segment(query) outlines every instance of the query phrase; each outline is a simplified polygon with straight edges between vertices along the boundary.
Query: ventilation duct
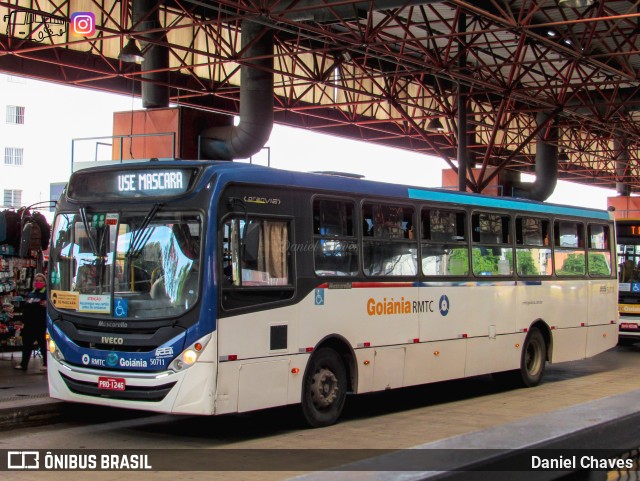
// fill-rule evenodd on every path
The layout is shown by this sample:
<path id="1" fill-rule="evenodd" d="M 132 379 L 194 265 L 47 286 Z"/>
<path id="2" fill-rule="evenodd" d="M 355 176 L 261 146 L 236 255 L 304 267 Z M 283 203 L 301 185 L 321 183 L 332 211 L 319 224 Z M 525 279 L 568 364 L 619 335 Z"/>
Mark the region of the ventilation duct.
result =
<path id="1" fill-rule="evenodd" d="M 554 118 L 547 128 L 541 129 L 537 136 L 536 145 L 535 172 L 536 178 L 533 183 L 517 183 L 514 189 L 514 196 L 540 201 L 545 201 L 554 191 L 557 183 L 558 173 L 558 148 L 557 144 L 558 134 L 558 127 Z M 549 117 L 549 113 L 541 112 L 536 117 L 538 125 L 545 123 Z M 545 141 L 545 130 L 547 133 Z"/>
<path id="2" fill-rule="evenodd" d="M 160 108 L 169 106 L 169 81 L 168 77 L 169 59 L 169 51 L 168 47 L 147 42 L 141 41 L 141 45 L 143 52 L 142 70 L 150 73 L 143 73 L 141 89 L 143 108 Z M 167 41 L 166 35 L 160 22 L 159 5 L 156 0 L 133 0 L 132 5 L 132 17 L 135 31 L 144 32 L 155 29 L 159 31 L 140 34 L 137 38 L 163 41 Z"/>
<path id="3" fill-rule="evenodd" d="M 616 156 L 615 163 L 615 174 L 618 179 L 623 179 L 625 177 L 629 163 L 630 158 L 628 149 L 624 142 L 617 138 L 614 138 L 614 151 Z M 616 191 L 618 195 L 625 196 L 629 196 L 631 191 L 630 185 L 621 180 L 616 181 Z"/>
<path id="4" fill-rule="evenodd" d="M 243 20 L 241 26 L 242 59 L 246 59 L 241 66 L 240 93 L 240 122 L 237 126 L 213 127 L 206 129 L 201 133 L 202 143 L 201 149 L 204 158 L 220 160 L 232 160 L 236 158 L 247 158 L 260 151 L 269 139 L 273 124 L 273 100 L 274 92 L 273 61 L 274 39 L 272 30 L 249 20 Z"/>

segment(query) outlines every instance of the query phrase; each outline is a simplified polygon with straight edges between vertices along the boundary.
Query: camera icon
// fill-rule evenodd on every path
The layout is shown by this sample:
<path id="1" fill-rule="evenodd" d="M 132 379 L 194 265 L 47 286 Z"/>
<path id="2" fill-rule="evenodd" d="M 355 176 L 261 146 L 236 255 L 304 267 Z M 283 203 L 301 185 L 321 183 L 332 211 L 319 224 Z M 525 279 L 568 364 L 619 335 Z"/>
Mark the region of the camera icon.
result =
<path id="1" fill-rule="evenodd" d="M 95 14 L 92 12 L 75 12 L 77 13 L 72 13 L 70 18 L 71 22 L 71 33 L 76 36 L 90 37 L 95 34 Z"/>

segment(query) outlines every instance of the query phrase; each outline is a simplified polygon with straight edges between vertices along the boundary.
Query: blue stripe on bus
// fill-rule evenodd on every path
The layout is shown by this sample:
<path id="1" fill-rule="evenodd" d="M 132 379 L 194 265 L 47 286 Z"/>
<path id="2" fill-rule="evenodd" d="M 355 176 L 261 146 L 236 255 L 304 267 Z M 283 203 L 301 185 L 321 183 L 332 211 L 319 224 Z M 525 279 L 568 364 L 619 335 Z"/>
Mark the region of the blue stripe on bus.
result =
<path id="1" fill-rule="evenodd" d="M 413 285 L 416 287 L 470 287 L 493 286 L 514 286 L 518 284 L 518 281 L 508 280 L 489 280 L 485 281 L 464 281 L 442 282 L 417 282 Z"/>
<path id="2" fill-rule="evenodd" d="M 519 211 L 576 216 L 605 220 L 609 220 L 609 215 L 606 211 L 602 211 L 572 207 L 566 207 L 557 205 L 515 200 L 516 199 L 496 198 L 487 196 L 461 195 L 456 193 L 431 190 L 427 191 L 418 189 L 408 188 L 408 198 L 422 200 L 427 200 L 485 207 L 494 208 L 514 209 Z"/>

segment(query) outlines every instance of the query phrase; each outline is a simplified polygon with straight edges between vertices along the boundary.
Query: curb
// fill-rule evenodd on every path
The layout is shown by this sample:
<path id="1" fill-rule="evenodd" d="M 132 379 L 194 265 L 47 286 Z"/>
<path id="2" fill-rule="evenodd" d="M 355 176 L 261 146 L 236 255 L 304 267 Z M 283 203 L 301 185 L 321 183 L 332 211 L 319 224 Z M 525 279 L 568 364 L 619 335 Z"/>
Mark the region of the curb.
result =
<path id="1" fill-rule="evenodd" d="M 56 401 L 47 397 L 39 401 L 30 400 L 29 404 L 25 405 L 20 405 L 20 401 L 11 402 L 12 407 L 0 407 L 0 429 L 5 429 L 19 427 L 29 427 L 47 424 L 58 418 L 64 414 L 63 406 L 67 404 L 60 401 Z"/>

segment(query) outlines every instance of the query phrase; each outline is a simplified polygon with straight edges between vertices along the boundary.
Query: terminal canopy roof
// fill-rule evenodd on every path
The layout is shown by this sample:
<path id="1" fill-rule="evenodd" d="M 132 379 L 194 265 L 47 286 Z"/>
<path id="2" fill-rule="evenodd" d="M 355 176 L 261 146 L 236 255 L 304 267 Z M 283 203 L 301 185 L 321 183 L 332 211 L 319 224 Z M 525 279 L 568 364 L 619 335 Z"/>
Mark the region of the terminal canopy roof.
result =
<path id="1" fill-rule="evenodd" d="M 468 173 L 468 187 L 481 192 L 499 169 L 532 172 L 538 134 L 559 147 L 559 178 L 610 187 L 623 183 L 639 191 L 640 98 L 639 67 L 640 3 L 624 0 L 366 0 L 163 0 L 8 0 L 0 3 L 0 71 L 95 89 L 125 93 L 139 93 L 141 81 L 168 85 L 171 102 L 228 113 L 238 113 L 241 54 L 241 23 L 246 18 L 270 27 L 275 34 L 274 67 L 275 122 L 439 156 L 456 169 L 460 104 L 464 106 L 469 160 L 477 169 Z M 169 50 L 169 65 L 158 67 L 123 62 L 117 57 L 131 38 L 144 50 L 157 45 Z M 142 80 L 143 73 L 165 71 L 163 80 Z M 539 124 L 535 116 L 544 111 L 550 121 Z M 147 13 L 134 16 L 134 1 Z"/>

